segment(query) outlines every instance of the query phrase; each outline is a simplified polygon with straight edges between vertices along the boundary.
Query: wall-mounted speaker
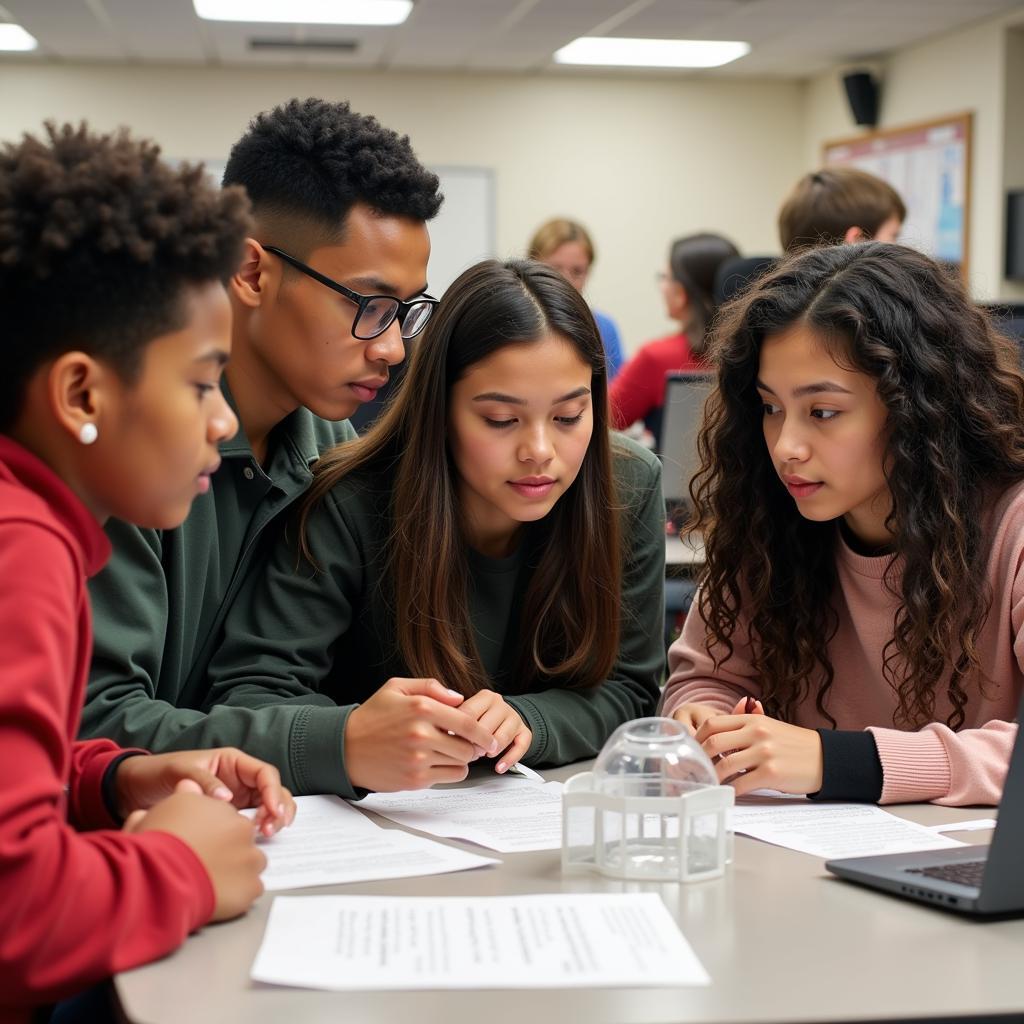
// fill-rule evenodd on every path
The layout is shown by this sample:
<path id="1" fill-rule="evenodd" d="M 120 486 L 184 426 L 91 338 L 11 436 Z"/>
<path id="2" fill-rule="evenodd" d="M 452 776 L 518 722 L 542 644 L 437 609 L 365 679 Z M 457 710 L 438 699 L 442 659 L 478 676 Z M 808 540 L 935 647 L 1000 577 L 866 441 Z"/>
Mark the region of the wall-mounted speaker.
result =
<path id="1" fill-rule="evenodd" d="M 878 122 L 879 88 L 875 79 L 867 71 L 857 71 L 843 75 L 843 81 L 850 108 L 856 124 L 874 127 Z"/>

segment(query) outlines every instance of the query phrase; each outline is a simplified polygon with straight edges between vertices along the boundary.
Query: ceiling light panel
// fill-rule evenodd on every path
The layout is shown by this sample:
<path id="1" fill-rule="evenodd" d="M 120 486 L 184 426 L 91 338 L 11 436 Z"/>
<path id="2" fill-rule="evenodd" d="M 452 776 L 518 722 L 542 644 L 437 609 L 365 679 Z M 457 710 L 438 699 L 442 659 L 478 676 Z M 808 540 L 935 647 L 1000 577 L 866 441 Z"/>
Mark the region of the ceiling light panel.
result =
<path id="1" fill-rule="evenodd" d="M 412 0 L 192 0 L 196 15 L 205 20 L 262 23 L 364 25 L 397 25 L 405 21 L 413 7 Z"/>
<path id="2" fill-rule="evenodd" d="M 653 68 L 704 68 L 721 66 L 746 55 L 750 50 L 749 43 L 738 41 L 663 39 L 644 39 L 609 37 L 580 37 L 554 53 L 556 63 L 596 66 L 642 67 Z"/>
<path id="3" fill-rule="evenodd" d="M 38 46 L 37 40 L 20 25 L 9 23 L 0 23 L 0 51 L 15 52 L 26 52 L 35 50 Z"/>

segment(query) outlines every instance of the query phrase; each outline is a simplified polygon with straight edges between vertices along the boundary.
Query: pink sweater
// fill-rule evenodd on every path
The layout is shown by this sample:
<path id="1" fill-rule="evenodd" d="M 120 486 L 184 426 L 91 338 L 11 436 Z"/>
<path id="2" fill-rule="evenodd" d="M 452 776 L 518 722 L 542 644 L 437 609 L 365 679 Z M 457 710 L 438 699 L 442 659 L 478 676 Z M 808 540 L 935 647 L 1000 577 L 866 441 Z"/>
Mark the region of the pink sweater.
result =
<path id="1" fill-rule="evenodd" d="M 866 557 L 855 554 L 841 540 L 838 545 L 838 589 L 834 600 L 840 626 L 828 649 L 836 675 L 825 705 L 841 730 L 870 729 L 875 739 L 883 772 L 882 803 L 929 801 L 950 805 L 998 804 L 1018 726 L 1013 723 L 1024 684 L 1024 484 L 1015 485 L 1000 497 L 986 515 L 986 535 L 992 538 L 986 571 L 994 600 L 977 646 L 987 683 L 984 693 L 969 691 L 964 726 L 956 733 L 943 724 L 951 710 L 942 682 L 936 697 L 936 721 L 912 733 L 891 727 L 897 700 L 882 672 L 882 650 L 892 635 L 894 615 L 899 603 L 883 586 L 882 577 L 890 556 Z M 662 701 L 662 713 L 668 715 L 683 703 L 702 703 L 730 712 L 741 696 L 760 696 L 742 615 L 734 637 L 734 655 L 716 671 L 705 641 L 705 624 L 695 600 L 680 637 L 669 649 L 670 678 Z M 795 724 L 810 728 L 829 727 L 829 723 L 817 712 L 812 699 L 797 709 Z"/>

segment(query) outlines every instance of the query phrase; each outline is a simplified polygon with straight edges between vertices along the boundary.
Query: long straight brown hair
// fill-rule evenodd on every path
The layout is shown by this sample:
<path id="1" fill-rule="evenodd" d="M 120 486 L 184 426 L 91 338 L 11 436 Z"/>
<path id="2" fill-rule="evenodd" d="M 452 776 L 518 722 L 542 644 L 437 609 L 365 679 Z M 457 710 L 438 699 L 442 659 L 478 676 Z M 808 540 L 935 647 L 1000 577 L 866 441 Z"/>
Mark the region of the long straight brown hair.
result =
<path id="1" fill-rule="evenodd" d="M 618 654 L 622 557 L 618 503 L 613 480 L 604 352 L 593 317 L 579 293 L 554 270 L 531 260 L 486 261 L 466 270 L 450 287 L 414 351 L 400 387 L 378 421 L 364 437 L 339 446 L 319 460 L 312 485 L 299 511 L 301 554 L 315 566 L 305 535 L 310 511 L 343 479 L 362 470 L 387 473 L 392 483 L 385 602 L 393 610 L 397 647 L 409 671 L 468 695 L 490 686 L 475 643 L 468 602 L 468 560 L 447 433 L 450 390 L 469 368 L 505 346 L 534 342 L 551 333 L 571 344 L 592 371 L 593 433 L 577 478 L 545 518 L 527 527 L 533 573 L 521 608 L 519 651 L 513 679 L 521 692 L 555 686 L 589 688 L 605 680 Z"/>

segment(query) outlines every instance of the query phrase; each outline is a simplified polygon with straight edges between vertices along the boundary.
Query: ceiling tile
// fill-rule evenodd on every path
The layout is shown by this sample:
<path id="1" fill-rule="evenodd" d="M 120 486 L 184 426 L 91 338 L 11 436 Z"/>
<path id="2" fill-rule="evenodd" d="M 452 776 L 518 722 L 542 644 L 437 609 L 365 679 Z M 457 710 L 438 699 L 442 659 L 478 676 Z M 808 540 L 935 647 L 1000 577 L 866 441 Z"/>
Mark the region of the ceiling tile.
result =
<path id="1" fill-rule="evenodd" d="M 721 68 L 687 73 L 707 76 L 777 75 L 799 79 L 840 61 L 880 55 L 1022 5 L 1020 0 L 418 0 L 406 24 L 394 27 L 273 25 L 201 21 L 195 16 L 191 0 L 0 0 L 11 16 L 41 41 L 37 59 L 214 62 L 248 65 L 418 68 L 444 70 L 529 70 L 565 74 L 580 72 L 553 64 L 553 52 L 578 36 L 595 33 L 660 38 L 679 37 L 746 40 L 754 47 L 748 56 Z M 333 49 L 251 50 L 252 38 L 280 38 L 302 41 L 356 40 L 359 48 L 350 55 Z M 602 69 L 601 74 L 638 74 L 636 69 Z M 0 60 L 26 59 L 20 54 Z"/>
<path id="2" fill-rule="evenodd" d="M 83 0 L 4 0 L 4 6 L 14 21 L 21 25 L 37 39 L 45 55 L 69 59 L 125 59 L 133 57 L 116 33 L 95 14 Z"/>

